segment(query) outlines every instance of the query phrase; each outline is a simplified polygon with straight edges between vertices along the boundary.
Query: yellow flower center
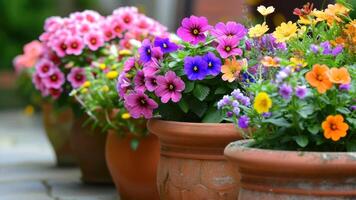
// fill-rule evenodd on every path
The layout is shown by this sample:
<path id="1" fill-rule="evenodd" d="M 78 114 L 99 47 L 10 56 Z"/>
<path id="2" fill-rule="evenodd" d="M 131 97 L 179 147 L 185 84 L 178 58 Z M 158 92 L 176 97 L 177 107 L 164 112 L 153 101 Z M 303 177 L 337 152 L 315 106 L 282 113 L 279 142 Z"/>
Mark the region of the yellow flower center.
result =
<path id="1" fill-rule="evenodd" d="M 193 33 L 194 35 L 198 35 L 199 34 L 199 30 L 195 28 L 194 30 L 193 28 Z"/>
<path id="2" fill-rule="evenodd" d="M 166 48 L 167 48 L 167 44 L 165 43 L 163 43 L 163 47 Z"/>
<path id="3" fill-rule="evenodd" d="M 231 47 L 230 46 L 226 46 L 228 47 L 225 47 L 225 49 L 227 52 L 231 51 Z"/>
<path id="4" fill-rule="evenodd" d="M 198 67 L 196 66 L 194 66 L 193 69 L 196 73 L 198 71 Z"/>

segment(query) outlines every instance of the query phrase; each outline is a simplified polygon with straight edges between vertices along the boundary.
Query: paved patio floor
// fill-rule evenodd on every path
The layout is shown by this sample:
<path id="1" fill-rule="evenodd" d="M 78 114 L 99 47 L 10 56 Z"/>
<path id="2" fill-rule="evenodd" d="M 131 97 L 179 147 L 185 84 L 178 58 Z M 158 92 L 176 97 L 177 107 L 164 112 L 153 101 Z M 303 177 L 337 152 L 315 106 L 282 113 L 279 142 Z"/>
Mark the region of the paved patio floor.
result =
<path id="1" fill-rule="evenodd" d="M 119 199 L 116 194 L 115 188 L 111 186 L 84 185 L 80 181 L 80 171 L 76 168 L 56 168 L 54 154 L 43 132 L 40 116 L 27 117 L 23 115 L 21 111 L 2 111 L 0 114 L 0 199 L 3 200 L 115 200 Z"/>

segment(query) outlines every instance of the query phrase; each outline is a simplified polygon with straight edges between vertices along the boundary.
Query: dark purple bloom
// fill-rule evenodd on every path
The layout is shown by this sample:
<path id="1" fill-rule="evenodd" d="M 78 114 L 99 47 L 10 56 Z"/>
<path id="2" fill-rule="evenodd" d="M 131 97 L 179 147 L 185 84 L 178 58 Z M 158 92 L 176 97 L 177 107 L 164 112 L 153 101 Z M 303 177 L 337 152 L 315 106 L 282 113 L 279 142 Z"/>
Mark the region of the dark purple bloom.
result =
<path id="1" fill-rule="evenodd" d="M 232 111 L 228 111 L 226 114 L 228 118 L 231 118 L 233 116 L 233 112 Z"/>
<path id="2" fill-rule="evenodd" d="M 74 67 L 76 68 L 72 68 L 70 72 L 67 76 L 68 81 L 70 82 L 73 88 L 77 88 L 81 86 L 82 86 L 87 79 L 86 78 L 85 70 L 84 68 Z"/>
<path id="3" fill-rule="evenodd" d="M 333 56 L 337 56 L 338 54 L 342 53 L 343 49 L 343 46 L 341 45 L 336 46 L 334 49 L 333 49 L 331 53 Z"/>
<path id="4" fill-rule="evenodd" d="M 185 89 L 185 85 L 183 81 L 172 71 L 168 71 L 165 75 L 166 76 L 158 76 L 157 78 L 157 82 L 158 86 L 155 92 L 156 95 L 161 98 L 162 103 L 167 103 L 170 99 L 174 102 L 179 102 L 182 96 L 181 92 Z"/>
<path id="5" fill-rule="evenodd" d="M 147 119 L 152 118 L 153 114 L 153 110 L 157 108 L 158 104 L 152 99 L 151 99 L 145 94 L 141 91 L 137 91 L 136 93 L 132 93 L 125 96 L 125 106 L 126 108 L 129 112 L 132 117 L 136 119 L 141 117 L 142 116 Z"/>
<path id="6" fill-rule="evenodd" d="M 340 84 L 339 86 L 339 90 L 344 91 L 349 91 L 351 87 L 351 84 Z"/>
<path id="7" fill-rule="evenodd" d="M 182 20 L 181 27 L 179 27 L 177 31 L 177 35 L 183 40 L 192 44 L 197 44 L 200 42 L 204 42 L 206 38 L 205 33 L 207 31 L 211 29 L 211 27 L 208 23 L 207 17 L 203 17 L 191 16 L 189 18 L 185 18 Z"/>
<path id="8" fill-rule="evenodd" d="M 154 46 L 156 47 L 160 47 L 162 52 L 165 54 L 165 53 L 169 53 L 172 52 L 177 51 L 178 47 L 179 46 L 174 43 L 170 42 L 168 38 L 164 38 L 156 37 L 154 42 Z"/>
<path id="9" fill-rule="evenodd" d="M 285 99 L 289 99 L 291 97 L 293 90 L 291 86 L 287 84 L 282 84 L 279 88 L 279 94 Z"/>
<path id="10" fill-rule="evenodd" d="M 157 84 L 157 77 L 155 76 L 146 76 L 145 79 L 145 87 L 146 87 L 148 91 L 152 92 L 155 91 L 158 85 Z"/>
<path id="11" fill-rule="evenodd" d="M 250 119 L 249 118 L 248 116 L 244 115 L 242 116 L 238 119 L 238 126 L 243 129 L 244 129 L 248 128 Z"/>
<path id="12" fill-rule="evenodd" d="M 356 105 L 354 105 L 350 107 L 351 111 L 356 111 Z"/>
<path id="13" fill-rule="evenodd" d="M 143 71 L 137 71 L 136 75 L 133 80 L 135 85 L 135 89 L 136 91 L 140 90 L 138 91 L 143 91 L 143 93 L 146 89 L 145 84 L 145 75 Z"/>
<path id="14" fill-rule="evenodd" d="M 220 22 L 215 25 L 215 29 L 214 29 L 211 31 L 213 36 L 217 37 L 215 38 L 226 37 L 235 37 L 239 40 L 243 38 L 247 33 L 247 29 L 241 24 L 234 22 L 230 21 L 225 24 L 221 22 Z"/>
<path id="15" fill-rule="evenodd" d="M 239 40 L 236 38 L 220 38 L 218 41 L 218 43 L 217 50 L 222 58 L 227 58 L 231 56 L 240 55 L 241 57 L 242 53 L 242 50 L 238 48 Z"/>
<path id="16" fill-rule="evenodd" d="M 149 39 L 145 39 L 144 41 L 143 39 L 142 45 L 139 49 L 138 51 L 140 56 L 140 61 L 142 61 L 144 63 L 151 61 L 152 53 L 152 47 L 151 43 Z"/>
<path id="17" fill-rule="evenodd" d="M 299 99 L 303 99 L 305 98 L 307 94 L 307 90 L 306 86 L 297 86 L 295 90 L 296 95 Z"/>
<path id="18" fill-rule="evenodd" d="M 222 64 L 220 58 L 216 57 L 214 53 L 210 52 L 209 52 L 203 56 L 203 61 L 204 59 L 207 64 L 207 75 L 211 75 L 215 76 L 219 74 L 221 70 L 221 66 Z"/>
<path id="19" fill-rule="evenodd" d="M 197 56 L 193 57 L 187 56 L 184 60 L 184 70 L 189 80 L 202 80 L 206 77 L 207 73 L 207 69 L 208 65 L 201 56 Z"/>
<path id="20" fill-rule="evenodd" d="M 246 40 L 245 43 L 245 49 L 248 51 L 252 50 L 251 49 L 251 42 L 248 40 Z"/>

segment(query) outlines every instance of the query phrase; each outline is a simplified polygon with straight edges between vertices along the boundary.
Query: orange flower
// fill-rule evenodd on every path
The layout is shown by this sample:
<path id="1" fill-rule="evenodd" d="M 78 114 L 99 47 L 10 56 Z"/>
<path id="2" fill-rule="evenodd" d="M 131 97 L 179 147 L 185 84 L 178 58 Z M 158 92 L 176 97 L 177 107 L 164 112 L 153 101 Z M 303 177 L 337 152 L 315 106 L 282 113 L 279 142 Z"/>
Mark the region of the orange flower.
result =
<path id="1" fill-rule="evenodd" d="M 306 79 L 311 86 L 316 87 L 317 91 L 322 94 L 332 87 L 332 83 L 329 79 L 328 74 L 329 69 L 326 65 L 322 65 L 316 64 L 314 66 L 313 64 L 313 69 L 307 73 L 306 74 Z"/>
<path id="2" fill-rule="evenodd" d="M 349 128 L 348 124 L 346 123 L 344 123 L 344 119 L 343 116 L 338 114 L 339 115 L 329 115 L 323 123 L 322 121 L 322 127 L 324 131 L 324 136 L 326 139 L 330 139 L 330 137 L 333 141 L 337 141 L 340 140 L 341 137 L 345 137 Z"/>
<path id="3" fill-rule="evenodd" d="M 328 75 L 331 82 L 337 84 L 349 84 L 351 82 L 351 78 L 349 72 L 348 74 L 348 70 L 344 67 L 340 67 L 342 68 L 333 68 L 329 70 Z"/>
<path id="4" fill-rule="evenodd" d="M 265 56 L 261 61 L 261 64 L 267 67 L 276 67 L 280 66 L 279 62 L 280 62 L 279 58 L 274 58 L 269 56 Z"/>
<path id="5" fill-rule="evenodd" d="M 223 73 L 222 79 L 225 81 L 232 82 L 237 79 L 239 75 L 241 70 L 246 67 L 247 67 L 247 61 L 246 59 L 238 60 L 237 61 L 235 57 L 232 58 L 234 59 L 226 59 L 224 64 L 221 68 L 221 72 Z"/>

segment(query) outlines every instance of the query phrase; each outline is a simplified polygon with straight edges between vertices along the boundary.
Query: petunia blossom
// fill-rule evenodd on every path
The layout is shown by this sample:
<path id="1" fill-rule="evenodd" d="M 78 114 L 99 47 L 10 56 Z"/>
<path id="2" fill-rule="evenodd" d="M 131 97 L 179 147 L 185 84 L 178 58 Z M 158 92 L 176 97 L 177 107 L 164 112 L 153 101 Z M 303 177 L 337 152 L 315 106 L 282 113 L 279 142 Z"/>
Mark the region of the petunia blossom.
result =
<path id="1" fill-rule="evenodd" d="M 161 98 L 162 103 L 167 103 L 170 99 L 174 102 L 179 102 L 182 96 L 182 92 L 185 88 L 185 85 L 181 78 L 176 75 L 174 71 L 169 71 L 163 76 L 158 76 L 157 79 L 157 84 L 158 86 L 155 92 L 156 95 Z"/>
<path id="2" fill-rule="evenodd" d="M 211 27 L 208 23 L 207 17 L 203 17 L 191 16 L 189 18 L 185 18 L 182 20 L 181 27 L 179 27 L 177 31 L 177 35 L 183 40 L 192 44 L 197 44 L 200 42 L 204 42 L 206 38 L 205 32 L 211 29 Z"/>

